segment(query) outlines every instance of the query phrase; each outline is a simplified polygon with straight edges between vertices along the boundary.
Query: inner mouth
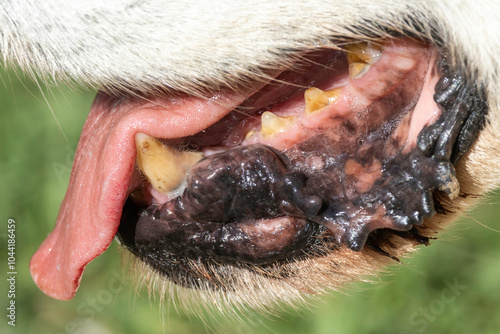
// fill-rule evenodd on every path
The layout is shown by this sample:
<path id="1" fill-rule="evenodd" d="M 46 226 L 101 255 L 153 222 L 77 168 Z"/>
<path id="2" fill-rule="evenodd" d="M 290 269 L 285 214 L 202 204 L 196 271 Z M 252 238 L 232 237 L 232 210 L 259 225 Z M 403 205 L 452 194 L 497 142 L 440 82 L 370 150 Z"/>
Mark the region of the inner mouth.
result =
<path id="1" fill-rule="evenodd" d="M 434 214 L 433 191 L 437 189 L 454 199 L 459 191 L 451 156 L 453 144 L 459 132 L 445 138 L 430 135 L 445 126 L 442 107 L 434 102 L 435 87 L 444 75 L 438 61 L 440 56 L 430 46 L 407 39 L 393 39 L 387 42 L 350 44 L 343 50 L 324 50 L 307 56 L 293 70 L 282 73 L 215 124 L 191 136 L 168 140 L 159 140 L 140 133 L 136 137 L 138 163 L 131 194 L 125 205 L 117 236 L 120 243 L 164 275 L 170 276 L 172 263 L 188 259 L 230 264 L 266 265 L 281 261 L 289 261 L 317 251 L 318 242 L 334 248 L 343 244 L 357 252 L 363 248 L 371 232 L 378 229 L 409 231 Z"/>
<path id="2" fill-rule="evenodd" d="M 452 199 L 460 194 L 453 164 L 471 147 L 484 122 L 487 108 L 481 89 L 450 71 L 445 58 L 435 47 L 406 38 L 393 38 L 383 41 L 345 44 L 342 49 L 322 49 L 300 56 L 283 71 L 264 83 L 258 82 L 238 90 L 216 92 L 209 98 L 186 95 L 168 95 L 150 99 L 133 97 L 117 98 L 100 92 L 91 109 L 79 143 L 67 192 L 54 229 L 30 261 L 30 272 L 40 289 L 54 298 L 71 299 L 76 292 L 85 266 L 108 247 L 116 235 L 119 242 L 154 270 L 175 283 L 190 287 L 231 289 L 243 271 L 265 276 L 270 269 L 272 278 L 307 274 L 310 258 L 326 257 L 350 250 L 364 252 L 367 247 L 385 256 L 395 257 L 385 249 L 394 249 L 386 235 L 391 233 L 417 244 L 429 241 L 419 227 L 438 209 L 433 195 L 440 191 Z M 362 258 L 349 251 L 352 266 Z"/>

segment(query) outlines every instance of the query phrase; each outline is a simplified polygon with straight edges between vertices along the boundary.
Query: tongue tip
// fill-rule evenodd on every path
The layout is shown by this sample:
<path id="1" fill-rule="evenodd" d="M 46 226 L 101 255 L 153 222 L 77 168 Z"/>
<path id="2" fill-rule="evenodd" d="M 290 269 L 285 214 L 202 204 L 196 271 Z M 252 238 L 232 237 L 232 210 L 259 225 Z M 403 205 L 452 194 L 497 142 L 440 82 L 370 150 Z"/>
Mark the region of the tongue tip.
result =
<path id="1" fill-rule="evenodd" d="M 60 300 L 71 300 L 75 295 L 80 283 L 85 267 L 93 260 L 104 252 L 109 246 L 114 238 L 114 234 L 107 238 L 95 242 L 99 244 L 91 251 L 83 254 L 79 253 L 80 245 L 75 245 L 74 249 L 68 249 L 60 244 L 57 239 L 64 238 L 64 235 L 58 235 L 57 227 L 42 244 L 38 250 L 32 257 L 29 264 L 30 273 L 37 287 L 48 296 Z"/>
<path id="2" fill-rule="evenodd" d="M 30 272 L 33 279 L 38 288 L 48 296 L 60 300 L 69 300 L 73 298 L 79 286 L 85 265 L 73 271 L 68 267 L 67 263 L 63 260 L 53 251 L 54 241 L 54 231 L 42 244 L 38 250 L 31 259 L 29 265 Z"/>
<path id="3" fill-rule="evenodd" d="M 110 245 L 117 231 L 118 224 L 112 224 L 107 228 L 100 231 L 94 231 L 90 230 L 84 231 L 86 238 L 82 238 L 74 224 L 68 223 L 64 225 L 59 220 L 56 226 L 32 257 L 29 264 L 30 273 L 35 283 L 41 291 L 50 297 L 60 300 L 69 300 L 74 297 L 79 286 L 83 272 L 87 264 L 103 253 Z"/>
<path id="4" fill-rule="evenodd" d="M 39 273 L 38 269 L 30 265 L 30 271 L 33 279 L 38 288 L 45 294 L 50 297 L 59 300 L 64 301 L 68 301 L 72 299 L 75 295 L 80 283 L 81 274 L 78 274 L 79 278 L 72 282 L 71 281 L 71 286 L 66 286 L 69 284 L 66 282 L 64 287 L 55 283 L 55 280 L 47 279 L 47 275 L 43 275 L 43 273 Z"/>

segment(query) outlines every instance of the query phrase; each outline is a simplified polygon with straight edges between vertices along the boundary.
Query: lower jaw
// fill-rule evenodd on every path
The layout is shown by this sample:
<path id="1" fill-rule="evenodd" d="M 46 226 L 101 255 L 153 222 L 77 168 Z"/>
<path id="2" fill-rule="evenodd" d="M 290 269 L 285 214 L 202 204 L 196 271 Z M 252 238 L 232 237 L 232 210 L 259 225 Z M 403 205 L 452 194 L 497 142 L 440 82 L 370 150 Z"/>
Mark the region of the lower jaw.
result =
<path id="1" fill-rule="evenodd" d="M 424 220 L 441 208 L 434 195 L 444 194 L 450 198 L 458 197 L 459 189 L 453 165 L 463 153 L 463 148 L 457 151 L 455 143 L 460 133 L 459 124 L 469 115 L 456 104 L 447 100 L 438 104 L 419 102 L 432 96 L 439 75 L 443 78 L 436 95 L 456 96 L 444 82 L 452 82 L 451 76 L 444 67 L 437 67 L 437 54 L 428 50 L 428 68 L 408 81 L 407 85 L 418 79 L 422 83 L 408 98 L 400 99 L 409 91 L 403 84 L 389 94 L 381 96 L 358 114 L 366 118 L 362 123 L 351 117 L 336 119 L 331 115 L 323 119 L 328 125 L 313 133 L 274 148 L 245 139 L 249 145 L 225 149 L 204 159 L 188 173 L 186 186 L 181 194 L 162 203 L 149 205 L 130 199 L 126 202 L 117 236 L 120 243 L 163 276 L 181 285 L 194 287 L 197 281 L 207 279 L 200 273 L 209 271 L 223 277 L 228 266 L 217 269 L 217 264 L 241 267 L 258 272 L 297 261 L 328 256 L 346 247 L 359 252 L 365 247 L 388 258 L 397 259 L 395 253 L 389 251 L 390 240 L 396 236 L 414 245 L 428 243 L 429 239 L 422 231 Z M 184 140 L 175 140 L 177 146 L 198 146 L 201 138 L 197 135 Z M 425 118 L 416 131 L 413 122 L 424 107 L 433 108 Z M 383 109 L 399 100 L 388 112 L 373 117 L 374 111 Z M 225 286 L 214 283 L 214 287 Z"/>

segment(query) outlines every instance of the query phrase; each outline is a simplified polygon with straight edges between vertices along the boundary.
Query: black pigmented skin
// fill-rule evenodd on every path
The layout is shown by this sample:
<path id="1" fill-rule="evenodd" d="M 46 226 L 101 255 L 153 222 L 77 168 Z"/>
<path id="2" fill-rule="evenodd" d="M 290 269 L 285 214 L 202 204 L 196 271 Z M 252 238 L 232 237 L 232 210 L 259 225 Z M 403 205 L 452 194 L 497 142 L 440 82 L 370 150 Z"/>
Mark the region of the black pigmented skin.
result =
<path id="1" fill-rule="evenodd" d="M 320 209 L 322 204 L 320 197 L 303 194 L 305 177 L 303 173 L 294 172 L 291 167 L 287 158 L 277 150 L 263 145 L 253 145 L 234 149 L 208 157 L 196 165 L 188 175 L 186 191 L 179 197 L 159 207 L 160 211 L 168 212 L 181 221 L 215 221 L 223 223 L 259 218 L 273 218 L 286 215 L 294 217 L 305 218 L 315 216 Z"/>
<path id="2" fill-rule="evenodd" d="M 295 172 L 291 172 L 286 157 L 274 149 L 261 145 L 254 145 L 231 150 L 202 160 L 189 174 L 186 189 L 181 196 L 160 206 L 152 206 L 142 213 L 137 224 L 135 242 L 141 254 L 149 254 L 158 250 L 184 256 L 192 256 L 196 253 L 202 253 L 204 257 L 216 258 L 223 262 L 230 261 L 247 262 L 259 264 L 269 263 L 294 254 L 296 250 L 303 248 L 307 240 L 315 230 L 314 225 L 305 219 L 316 215 L 321 208 L 322 202 L 320 198 L 303 194 L 305 176 Z M 261 232 L 264 224 L 273 224 L 264 220 L 287 216 L 287 218 L 277 219 L 272 229 L 266 233 Z"/>
<path id="3" fill-rule="evenodd" d="M 362 144 L 358 149 L 332 153 L 335 144 L 326 136 L 318 135 L 282 153 L 272 148 L 260 145 L 237 147 L 202 160 L 188 175 L 187 187 L 182 195 L 159 206 L 153 205 L 143 211 L 129 202 L 125 207 L 118 235 L 123 245 L 154 267 L 164 272 L 178 259 L 202 259 L 232 264 L 245 263 L 263 265 L 300 256 L 326 235 L 336 244 L 344 244 L 357 251 L 362 249 L 372 231 L 382 229 L 405 231 L 421 241 L 413 226 L 422 224 L 424 218 L 434 215 L 433 192 L 439 190 L 453 196 L 455 171 L 453 164 L 469 149 L 484 123 L 487 107 L 481 87 L 466 84 L 461 76 L 452 75 L 443 60 L 441 64 L 442 78 L 436 87 L 435 99 L 443 111 L 440 119 L 420 132 L 416 148 L 404 153 L 401 145 L 386 127 L 358 139 Z M 380 174 L 369 190 L 363 191 L 356 187 L 356 180 L 349 175 L 347 165 L 353 163 L 363 169 L 380 164 Z M 319 159 L 322 163 L 319 168 L 311 169 L 306 162 Z M 277 229 L 265 232 L 265 227 L 272 222 Z M 356 124 L 350 123 L 348 127 L 354 133 L 359 130 Z"/>
<path id="4" fill-rule="evenodd" d="M 431 125 L 419 135 L 418 143 L 419 149 L 423 152 L 425 156 L 437 155 L 442 159 L 449 158 L 451 162 L 455 164 L 469 149 L 474 142 L 478 134 L 485 124 L 488 107 L 483 87 L 473 83 L 466 83 L 462 76 L 452 74 L 444 58 L 442 58 L 440 65 L 444 74 L 436 85 L 436 92 L 433 99 L 442 107 L 443 113 L 440 119 Z"/>

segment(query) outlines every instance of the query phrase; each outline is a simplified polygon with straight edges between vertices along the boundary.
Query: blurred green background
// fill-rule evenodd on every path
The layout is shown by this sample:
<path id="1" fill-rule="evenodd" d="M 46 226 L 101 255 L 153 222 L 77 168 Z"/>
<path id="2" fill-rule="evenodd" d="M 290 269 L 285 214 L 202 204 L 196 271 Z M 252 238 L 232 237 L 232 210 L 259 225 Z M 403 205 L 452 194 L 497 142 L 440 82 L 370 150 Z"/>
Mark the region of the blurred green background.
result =
<path id="1" fill-rule="evenodd" d="M 229 320 L 219 316 L 205 321 L 176 312 L 171 304 L 163 313 L 155 301 L 150 301 L 146 289 L 138 290 L 122 275 L 120 250 L 115 241 L 106 252 L 87 267 L 81 286 L 75 298 L 68 302 L 57 301 L 47 297 L 39 291 L 32 281 L 28 270 L 28 261 L 52 228 L 69 179 L 70 166 L 80 133 L 94 94 L 79 89 L 71 90 L 65 87 L 48 88 L 11 72 L 0 72 L 0 160 L 0 233 L 1 267 L 5 277 L 7 272 L 7 220 L 13 217 L 17 223 L 17 246 L 16 327 L 7 326 L 7 288 L 6 277 L 0 283 L 1 308 L 0 333 L 249 333 L 499 333 L 500 326 L 500 234 L 485 228 L 481 223 L 500 230 L 500 197 L 494 194 L 478 209 L 462 220 L 429 247 L 423 247 L 417 255 L 394 267 L 375 284 L 359 283 L 352 286 L 346 294 L 335 293 L 321 298 L 298 310 L 278 310 L 272 315 L 246 315 L 247 321 Z M 123 289 L 109 289 L 108 285 L 116 283 L 116 277 L 123 279 Z"/>

